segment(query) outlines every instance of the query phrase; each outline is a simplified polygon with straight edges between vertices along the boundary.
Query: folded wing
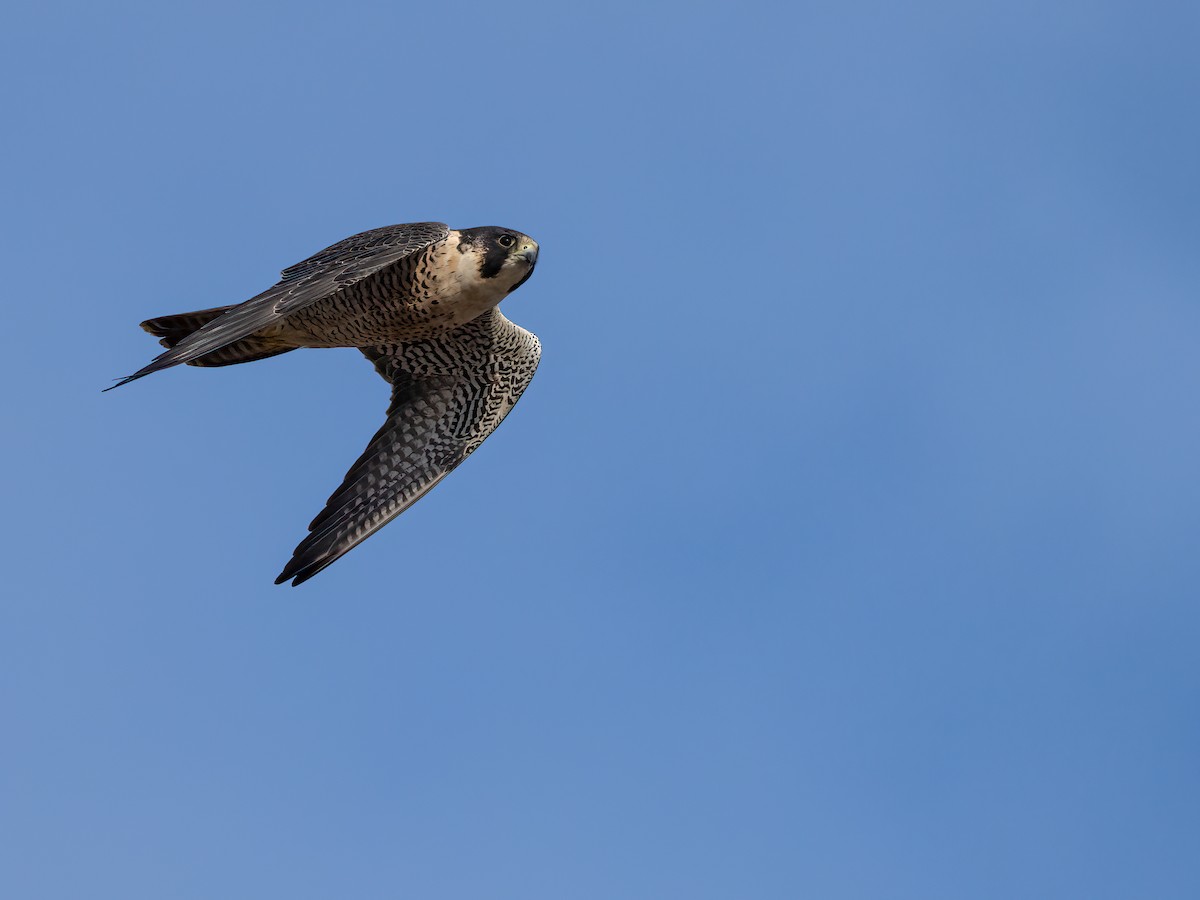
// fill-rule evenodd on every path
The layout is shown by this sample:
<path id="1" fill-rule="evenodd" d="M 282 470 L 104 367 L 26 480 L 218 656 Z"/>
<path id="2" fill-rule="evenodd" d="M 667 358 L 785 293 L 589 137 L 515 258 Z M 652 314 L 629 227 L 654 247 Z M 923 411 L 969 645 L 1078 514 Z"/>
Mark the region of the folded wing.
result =
<path id="1" fill-rule="evenodd" d="M 298 585 L 322 570 L 415 503 L 456 467 L 491 434 L 515 404 L 533 377 L 541 353 L 538 338 L 507 320 L 496 308 L 438 339 L 383 347 L 366 348 L 362 351 L 393 388 L 386 421 L 309 527 L 310 531 L 276 581 Z"/>
<path id="2" fill-rule="evenodd" d="M 134 374 L 121 380 L 109 390 L 157 371 L 188 362 L 249 336 L 287 315 L 370 277 L 410 255 L 446 237 L 450 231 L 444 223 L 414 223 L 380 228 L 349 237 L 282 271 L 280 281 L 268 290 L 230 309 L 181 341 Z"/>

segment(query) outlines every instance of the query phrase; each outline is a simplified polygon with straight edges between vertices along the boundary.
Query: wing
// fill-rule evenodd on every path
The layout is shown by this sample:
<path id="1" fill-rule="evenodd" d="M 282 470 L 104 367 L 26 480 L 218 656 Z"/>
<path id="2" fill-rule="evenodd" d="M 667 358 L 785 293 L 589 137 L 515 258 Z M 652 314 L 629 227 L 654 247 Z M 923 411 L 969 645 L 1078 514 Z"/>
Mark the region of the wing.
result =
<path id="1" fill-rule="evenodd" d="M 315 575 L 415 503 L 456 467 L 491 434 L 515 404 L 533 377 L 541 353 L 537 337 L 508 321 L 496 308 L 437 340 L 362 349 L 393 388 L 386 421 L 309 527 L 309 533 L 275 582 L 299 584 Z"/>
<path id="2" fill-rule="evenodd" d="M 444 223 L 415 223 L 379 228 L 349 237 L 282 271 L 280 281 L 270 289 L 234 307 L 179 342 L 136 373 L 119 381 L 108 390 L 169 367 L 189 362 L 252 334 L 285 316 L 371 276 L 417 251 L 445 238 L 450 231 Z"/>

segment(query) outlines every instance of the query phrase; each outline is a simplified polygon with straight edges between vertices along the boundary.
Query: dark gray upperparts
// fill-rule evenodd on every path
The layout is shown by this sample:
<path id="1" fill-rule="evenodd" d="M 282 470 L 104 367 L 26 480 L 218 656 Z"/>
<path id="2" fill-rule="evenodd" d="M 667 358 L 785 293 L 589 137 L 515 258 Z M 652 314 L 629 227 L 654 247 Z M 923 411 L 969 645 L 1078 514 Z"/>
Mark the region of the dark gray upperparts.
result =
<path id="1" fill-rule="evenodd" d="M 280 281 L 268 290 L 234 307 L 184 339 L 137 372 L 112 386 L 118 387 L 149 374 L 190 361 L 248 336 L 285 316 L 363 280 L 406 257 L 448 236 L 450 228 L 442 223 L 412 223 L 383 227 L 351 236 L 284 270 Z"/>

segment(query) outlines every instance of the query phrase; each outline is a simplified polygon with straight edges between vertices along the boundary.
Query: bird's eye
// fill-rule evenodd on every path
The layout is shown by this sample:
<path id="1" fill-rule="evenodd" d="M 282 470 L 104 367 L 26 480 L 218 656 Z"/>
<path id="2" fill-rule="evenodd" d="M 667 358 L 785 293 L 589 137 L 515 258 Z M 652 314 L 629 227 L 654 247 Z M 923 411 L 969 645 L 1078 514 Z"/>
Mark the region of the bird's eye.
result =
<path id="1" fill-rule="evenodd" d="M 504 234 L 497 239 L 498 244 L 502 247 L 507 248 L 512 247 L 515 243 L 515 239 L 512 235 Z"/>

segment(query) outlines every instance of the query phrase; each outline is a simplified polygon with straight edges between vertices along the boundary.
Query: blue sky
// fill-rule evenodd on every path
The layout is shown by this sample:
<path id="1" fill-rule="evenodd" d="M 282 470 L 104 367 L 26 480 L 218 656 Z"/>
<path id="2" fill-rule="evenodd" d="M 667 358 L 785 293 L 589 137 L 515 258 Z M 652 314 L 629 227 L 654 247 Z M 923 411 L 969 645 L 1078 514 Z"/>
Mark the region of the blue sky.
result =
<path id="1" fill-rule="evenodd" d="M 1199 355 L 1200 126 L 1195 118 L 1200 14 L 1193 3 L 487 4 L 49 4 L 11 9 L 3 32 L 6 291 L 6 600 L 1 606 L 0 896 L 30 898 L 554 898 L 1194 898 L 1200 889 Z M 99 390 L 155 354 L 142 318 L 241 301 L 271 284 L 279 269 L 356 230 L 422 219 L 516 227 L 541 241 L 538 273 L 503 308 L 544 342 L 543 365 L 519 407 L 481 451 L 414 509 L 299 590 L 271 585 L 313 515 L 382 420 L 388 391 L 355 351 L 307 351 L 227 370 L 173 369 L 103 396 Z"/>

